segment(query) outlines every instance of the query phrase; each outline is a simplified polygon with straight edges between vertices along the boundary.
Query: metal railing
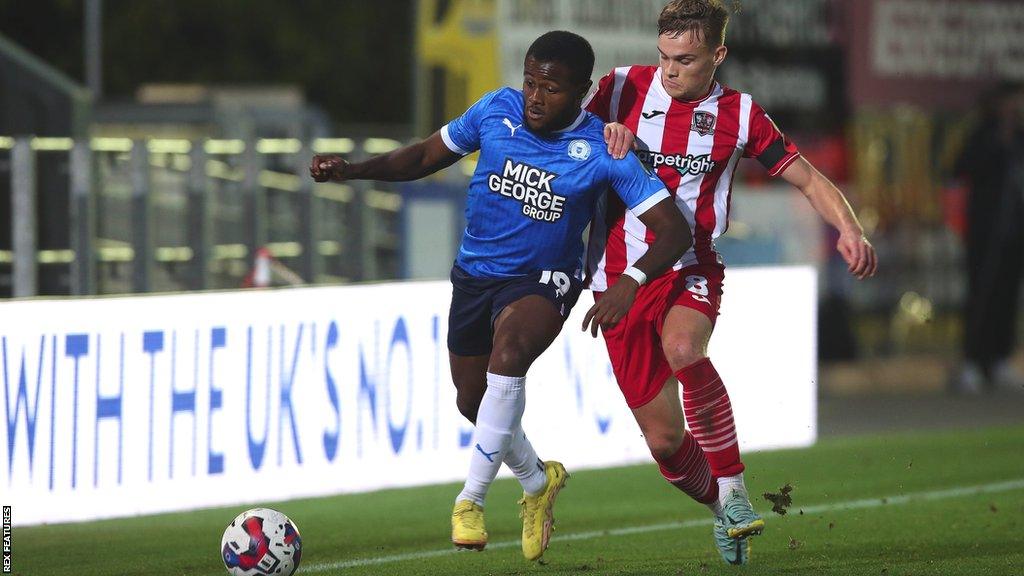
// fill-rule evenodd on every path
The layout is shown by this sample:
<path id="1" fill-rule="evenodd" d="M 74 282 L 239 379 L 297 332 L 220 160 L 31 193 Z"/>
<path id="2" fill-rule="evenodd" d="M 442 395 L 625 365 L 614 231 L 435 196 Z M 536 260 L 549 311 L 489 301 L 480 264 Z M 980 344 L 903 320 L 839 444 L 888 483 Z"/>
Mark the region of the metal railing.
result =
<path id="1" fill-rule="evenodd" d="M 250 268 L 253 255 L 262 246 L 309 284 L 395 278 L 398 274 L 398 219 L 403 200 L 392 184 L 373 182 L 315 184 L 308 176 L 308 163 L 313 153 L 335 153 L 354 160 L 396 149 L 401 143 L 391 139 L 317 139 L 305 142 L 296 139 L 214 140 L 95 138 L 88 141 L 37 137 L 0 137 L 0 196 L 10 184 L 10 244 L 0 232 L 0 293 L 22 298 L 43 293 L 80 295 L 239 287 Z M 42 234 L 37 223 L 67 222 L 61 234 Z"/>

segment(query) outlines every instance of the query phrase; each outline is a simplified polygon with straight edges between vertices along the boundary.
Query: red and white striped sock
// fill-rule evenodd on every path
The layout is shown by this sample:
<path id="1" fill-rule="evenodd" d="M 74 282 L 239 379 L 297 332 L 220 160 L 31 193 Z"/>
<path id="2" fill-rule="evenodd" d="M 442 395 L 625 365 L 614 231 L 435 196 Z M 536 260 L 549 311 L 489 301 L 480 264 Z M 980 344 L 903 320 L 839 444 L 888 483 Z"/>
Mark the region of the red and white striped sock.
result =
<path id="1" fill-rule="evenodd" d="M 682 444 L 674 454 L 668 458 L 663 460 L 655 457 L 663 476 L 672 484 L 700 503 L 712 505 L 718 501 L 719 486 L 713 477 L 706 457 L 691 434 L 685 431 Z"/>
<path id="2" fill-rule="evenodd" d="M 744 466 L 741 460 L 730 399 L 723 382 L 709 359 L 705 358 L 680 370 L 675 373 L 683 388 L 683 408 L 689 429 L 705 454 L 713 475 L 717 478 L 734 476 L 743 472 Z"/>

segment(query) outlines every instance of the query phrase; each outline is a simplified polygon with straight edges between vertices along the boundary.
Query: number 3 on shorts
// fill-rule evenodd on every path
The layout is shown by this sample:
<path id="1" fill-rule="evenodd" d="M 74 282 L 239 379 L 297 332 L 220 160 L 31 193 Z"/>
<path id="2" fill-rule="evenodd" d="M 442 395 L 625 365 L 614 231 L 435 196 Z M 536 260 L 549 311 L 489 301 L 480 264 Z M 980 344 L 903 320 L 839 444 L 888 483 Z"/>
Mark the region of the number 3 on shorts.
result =
<path id="1" fill-rule="evenodd" d="M 707 285 L 708 280 L 705 276 L 691 275 L 686 277 L 686 290 L 690 292 L 692 297 L 696 300 L 710 304 L 710 303 L 707 297 L 709 293 Z"/>
<path id="2" fill-rule="evenodd" d="M 544 284 L 553 283 L 559 296 L 564 298 L 570 290 L 571 284 L 569 277 L 566 273 L 559 271 L 543 271 L 540 278 L 539 283 Z"/>

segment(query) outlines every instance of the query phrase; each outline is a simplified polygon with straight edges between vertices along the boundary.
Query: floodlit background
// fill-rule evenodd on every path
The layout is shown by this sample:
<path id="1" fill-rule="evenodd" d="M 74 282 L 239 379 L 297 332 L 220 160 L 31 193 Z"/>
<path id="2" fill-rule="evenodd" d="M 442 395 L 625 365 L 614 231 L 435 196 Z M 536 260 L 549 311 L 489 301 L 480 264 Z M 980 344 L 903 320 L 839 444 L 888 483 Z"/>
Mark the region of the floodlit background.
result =
<path id="1" fill-rule="evenodd" d="M 0 313 L 7 422 L 4 484 L 44 497 L 63 486 L 69 507 L 82 500 L 76 484 L 121 486 L 120 426 L 133 427 L 128 388 L 168 385 L 158 368 L 171 349 L 196 356 L 177 373 L 198 376 L 190 397 L 171 374 L 164 419 L 172 469 L 215 472 L 233 465 L 231 448 L 219 443 L 216 411 L 242 406 L 247 435 L 235 446 L 257 469 L 248 395 L 228 390 L 222 399 L 214 384 L 240 375 L 215 370 L 215 358 L 267 358 L 267 416 L 264 441 L 277 467 L 259 486 L 283 482 L 304 438 L 334 462 L 329 443 L 348 449 L 346 394 L 362 404 L 390 370 L 431 378 L 431 387 L 396 395 L 372 393 L 372 421 L 398 458 L 416 438 L 420 448 L 462 425 L 453 409 L 420 416 L 424 406 L 443 406 L 450 387 L 442 358 L 446 285 L 430 284 L 441 310 L 416 316 L 417 295 L 395 296 L 396 315 L 352 329 L 310 320 L 331 305 L 373 310 L 404 280 L 446 280 L 460 239 L 466 186 L 476 164 L 473 156 L 422 182 L 314 184 L 306 168 L 313 153 L 336 153 L 357 161 L 429 135 L 492 88 L 520 85 L 522 57 L 533 38 L 550 29 L 568 29 L 588 38 L 598 53 L 594 81 L 616 65 L 656 63 L 656 18 L 665 0 L 166 0 L 0 0 L 0 300 Z M 1024 7 L 1020 0 L 745 0 L 727 29 L 728 56 L 717 79 L 754 96 L 812 163 L 845 191 L 880 258 L 876 278 L 851 279 L 834 247 L 836 238 L 794 188 L 768 178 L 757 162 L 742 162 L 736 175 L 729 232 L 717 244 L 740 287 L 781 278 L 722 325 L 717 364 L 739 370 L 726 385 L 747 400 L 748 421 L 773 432 L 772 418 L 809 418 L 805 436 L 784 435 L 796 446 L 835 436 L 1024 423 L 1024 358 L 1017 343 L 1024 221 Z M 602 380 L 601 350 L 568 346 L 549 352 L 552 373 L 591 353 L 593 373 L 575 371 L 576 387 L 563 401 L 607 429 L 616 392 L 595 399 L 581 383 Z M 243 328 L 185 324 L 173 301 L 147 317 L 161 299 L 91 301 L 80 297 L 245 290 L 237 299 L 220 294 L 209 314 L 227 314 Z M 290 383 L 332 375 L 352 373 L 336 381 L 343 398 L 301 399 L 327 410 L 327 431 L 285 415 Z M 383 287 L 291 298 L 288 291 L 251 291 L 265 286 L 341 287 L 383 281 Z M 397 341 L 415 351 L 436 345 L 441 362 L 391 357 Z M 149 397 L 148 477 L 168 464 L 166 451 L 153 464 L 153 397 Z M 775 266 L 810 266 L 789 291 Z M 374 489 L 377 477 L 363 477 L 336 490 Z M 79 380 L 79 359 L 88 409 L 78 424 Z M 124 388 L 124 333 L 135 356 Z M 122 388 L 112 378 L 120 333 Z M 328 360 L 331 346 L 349 347 L 344 358 Z M 810 378 L 788 381 L 782 365 Z M 229 489 L 203 504 L 232 501 Z M 271 371 L 282 397 L 270 400 Z M 254 301 L 248 316 L 231 307 Z M 439 413 L 451 420 L 438 433 Z M 137 459 L 147 453 L 139 435 Z"/>
<path id="2" fill-rule="evenodd" d="M 0 296 L 106 294 L 241 287 L 261 246 L 296 274 L 275 282 L 336 283 L 413 278 L 445 278 L 459 237 L 462 194 L 472 158 L 423 183 L 397 186 L 379 183 L 315 186 L 303 174 L 313 152 L 338 152 L 355 159 L 387 151 L 436 129 L 487 90 L 519 82 L 522 55 L 532 39 L 547 29 L 568 28 L 589 37 L 598 55 L 595 79 L 615 65 L 656 62 L 652 35 L 661 0 L 439 0 L 364 2 L 145 2 L 90 0 L 0 3 L 0 288 Z M 881 258 L 880 276 L 866 283 L 850 280 L 831 247 L 833 239 L 794 190 L 766 178 L 757 163 L 740 163 L 731 229 L 719 244 L 730 266 L 810 262 L 820 271 L 820 355 L 825 390 L 942 390 L 962 348 L 965 301 L 991 297 L 967 291 L 965 244 L 970 187 L 954 170 L 970 134 L 984 119 L 988 96 L 1002 84 L 1024 80 L 1024 9 L 1018 1 L 892 0 L 746 0 L 728 28 L 729 56 L 718 79 L 755 96 L 814 164 L 846 191 Z M 31 206 L 10 201 L 15 190 L 33 190 Z"/>

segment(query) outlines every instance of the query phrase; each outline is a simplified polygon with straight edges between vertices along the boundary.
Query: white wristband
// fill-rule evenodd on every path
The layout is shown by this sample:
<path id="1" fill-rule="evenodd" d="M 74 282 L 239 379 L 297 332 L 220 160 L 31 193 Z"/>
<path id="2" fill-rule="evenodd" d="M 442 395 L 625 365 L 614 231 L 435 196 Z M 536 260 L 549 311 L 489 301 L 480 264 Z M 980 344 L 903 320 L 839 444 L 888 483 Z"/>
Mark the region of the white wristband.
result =
<path id="1" fill-rule="evenodd" d="M 647 280 L 646 274 L 634 266 L 631 266 L 624 271 L 623 274 L 632 278 L 641 286 L 645 284 Z"/>

